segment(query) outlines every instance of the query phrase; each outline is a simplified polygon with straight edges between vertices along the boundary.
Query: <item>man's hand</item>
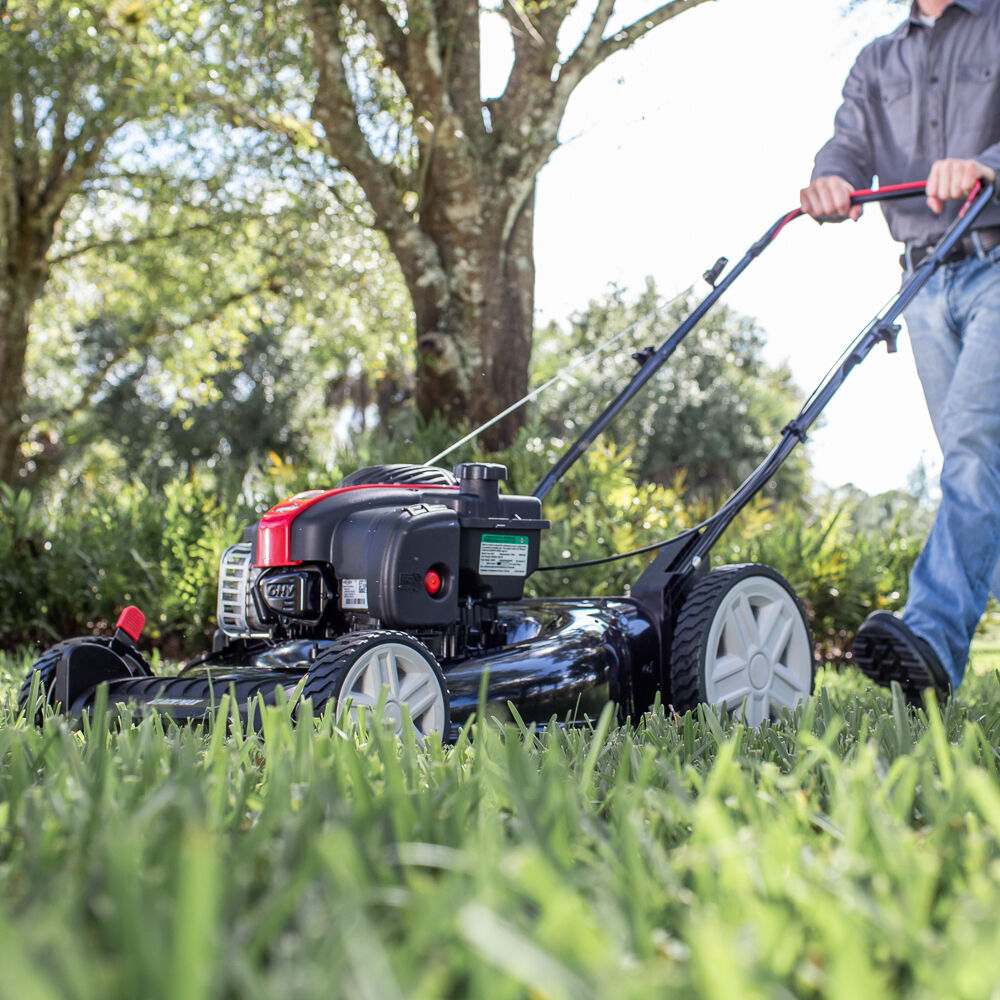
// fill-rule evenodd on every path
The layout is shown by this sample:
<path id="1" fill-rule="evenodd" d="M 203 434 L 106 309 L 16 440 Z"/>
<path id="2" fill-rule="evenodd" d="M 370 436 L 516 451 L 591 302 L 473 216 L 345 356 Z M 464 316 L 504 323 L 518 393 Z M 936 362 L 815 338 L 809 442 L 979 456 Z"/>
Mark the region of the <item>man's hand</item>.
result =
<path id="1" fill-rule="evenodd" d="M 847 218 L 857 221 L 863 211 L 863 204 L 851 205 L 850 196 L 855 190 L 851 184 L 839 176 L 827 176 L 818 178 L 800 192 L 800 205 L 803 212 L 818 221 L 841 221 Z"/>
<path id="2" fill-rule="evenodd" d="M 996 175 L 993 169 L 972 159 L 952 159 L 937 160 L 932 166 L 927 181 L 926 188 L 927 204 L 936 215 L 941 213 L 944 201 L 967 198 L 972 192 L 978 180 L 993 181 Z"/>

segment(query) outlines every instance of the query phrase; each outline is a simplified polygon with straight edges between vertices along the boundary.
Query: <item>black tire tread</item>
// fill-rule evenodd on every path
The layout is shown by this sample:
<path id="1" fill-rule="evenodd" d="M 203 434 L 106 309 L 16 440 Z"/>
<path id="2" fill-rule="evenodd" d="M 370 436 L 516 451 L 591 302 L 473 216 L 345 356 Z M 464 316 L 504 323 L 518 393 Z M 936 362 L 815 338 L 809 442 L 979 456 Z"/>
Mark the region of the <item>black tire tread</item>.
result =
<path id="1" fill-rule="evenodd" d="M 681 712 L 692 710 L 706 700 L 701 662 L 706 635 L 720 597 L 731 586 L 733 574 L 754 564 L 730 564 L 711 571 L 695 584 L 685 600 L 677 617 L 674 629 L 670 663 L 671 697 L 675 710 Z"/>

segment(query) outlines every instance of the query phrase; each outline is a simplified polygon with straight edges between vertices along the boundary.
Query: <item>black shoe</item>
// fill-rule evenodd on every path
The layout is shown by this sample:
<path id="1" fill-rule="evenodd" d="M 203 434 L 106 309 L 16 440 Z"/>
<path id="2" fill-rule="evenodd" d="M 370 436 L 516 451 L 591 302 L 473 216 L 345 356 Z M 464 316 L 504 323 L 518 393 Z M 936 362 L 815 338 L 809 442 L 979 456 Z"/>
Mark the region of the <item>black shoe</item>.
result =
<path id="1" fill-rule="evenodd" d="M 857 631 L 854 642 L 854 658 L 859 668 L 870 678 L 882 686 L 889 687 L 893 681 L 898 681 L 909 701 L 919 703 L 922 692 L 928 688 L 934 688 L 939 696 L 946 697 L 951 691 L 950 679 L 940 659 L 929 643 L 913 632 L 903 621 L 887 611 L 876 611 L 869 615 Z"/>

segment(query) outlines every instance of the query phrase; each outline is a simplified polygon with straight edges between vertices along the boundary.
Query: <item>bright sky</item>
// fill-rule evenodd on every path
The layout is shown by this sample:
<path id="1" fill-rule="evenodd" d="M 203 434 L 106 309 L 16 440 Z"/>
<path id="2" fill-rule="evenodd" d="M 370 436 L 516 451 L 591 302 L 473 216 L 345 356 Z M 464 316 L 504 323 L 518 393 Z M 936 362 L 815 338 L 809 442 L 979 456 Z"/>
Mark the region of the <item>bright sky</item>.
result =
<path id="1" fill-rule="evenodd" d="M 536 220 L 537 305 L 540 321 L 561 320 L 616 284 L 638 291 L 649 274 L 666 297 L 694 283 L 721 254 L 735 261 L 785 211 L 796 207 L 817 149 L 829 136 L 843 81 L 861 45 L 900 22 L 906 8 L 874 0 L 845 16 L 846 0 L 715 0 L 660 26 L 633 50 L 614 58 L 581 85 L 568 110 L 561 136 L 568 141 L 540 175 Z M 898 249 L 890 238 L 876 206 L 869 206 L 861 223 L 819 227 L 809 219 L 795 221 L 732 287 L 725 302 L 759 320 L 768 336 L 768 359 L 788 362 L 805 397 L 847 345 L 899 285 Z M 922 459 L 937 469 L 939 457 L 905 337 L 901 337 L 899 354 L 889 357 L 881 347 L 853 372 L 813 433 L 810 447 L 816 476 L 833 487 L 850 481 L 871 493 L 903 486 Z"/>

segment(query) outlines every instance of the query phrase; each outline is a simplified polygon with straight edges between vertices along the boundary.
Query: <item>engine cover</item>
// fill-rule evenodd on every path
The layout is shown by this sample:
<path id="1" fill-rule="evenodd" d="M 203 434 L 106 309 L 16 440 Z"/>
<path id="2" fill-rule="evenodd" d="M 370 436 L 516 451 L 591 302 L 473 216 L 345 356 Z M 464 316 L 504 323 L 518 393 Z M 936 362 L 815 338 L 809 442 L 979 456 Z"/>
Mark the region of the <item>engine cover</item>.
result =
<path id="1" fill-rule="evenodd" d="M 407 629 L 443 629 L 458 622 L 461 608 L 468 604 L 521 598 L 525 579 L 537 567 L 541 532 L 549 523 L 540 518 L 540 500 L 534 497 L 500 496 L 499 484 L 507 472 L 502 466 L 471 462 L 456 469 L 457 485 L 356 483 L 331 490 L 298 494 L 271 509 L 224 558 L 220 580 L 220 625 L 229 636 L 256 634 L 270 623 L 305 625 L 332 620 L 373 619 L 387 627 Z"/>

